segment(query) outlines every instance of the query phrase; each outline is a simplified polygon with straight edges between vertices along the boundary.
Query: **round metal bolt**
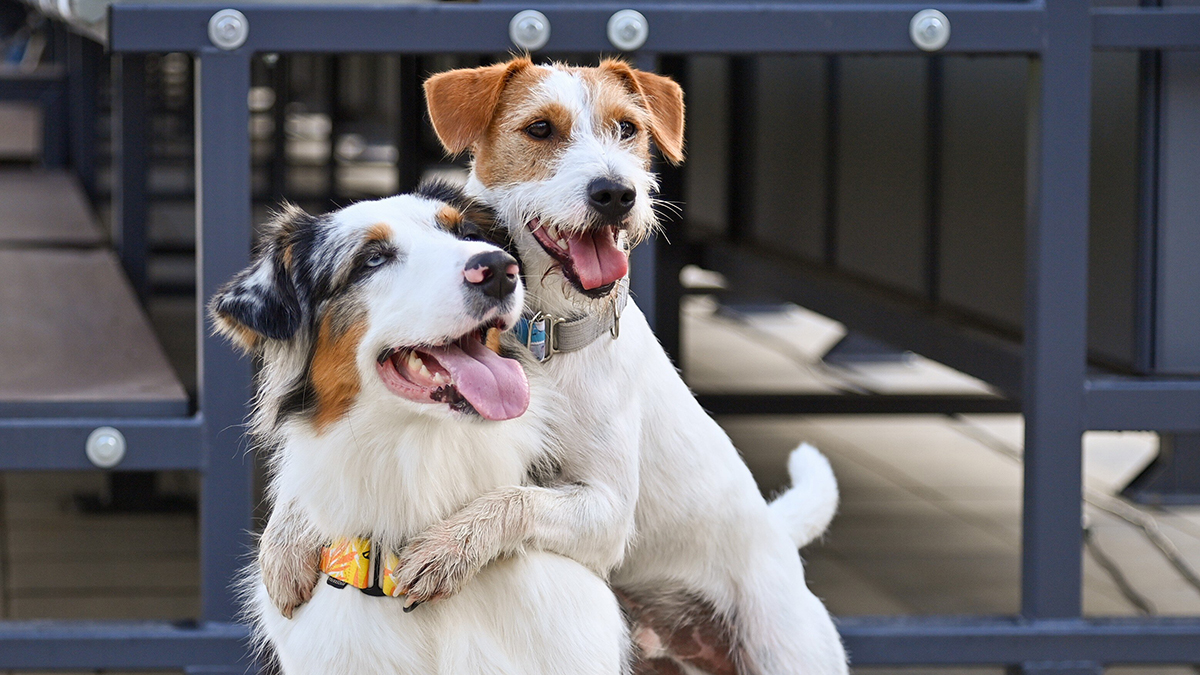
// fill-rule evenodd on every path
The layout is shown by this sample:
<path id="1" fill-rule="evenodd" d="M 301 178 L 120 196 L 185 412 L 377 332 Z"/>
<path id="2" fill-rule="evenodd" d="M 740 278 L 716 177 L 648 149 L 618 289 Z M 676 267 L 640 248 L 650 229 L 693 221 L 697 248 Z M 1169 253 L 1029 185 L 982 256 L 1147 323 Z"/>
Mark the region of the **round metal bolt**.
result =
<path id="1" fill-rule="evenodd" d="M 950 23 L 946 15 L 936 9 L 925 9 L 915 14 L 910 22 L 910 37 L 912 41 L 919 49 L 931 52 L 940 50 L 945 47 L 950 38 Z"/>
<path id="2" fill-rule="evenodd" d="M 122 433 L 114 427 L 98 427 L 91 432 L 86 442 L 85 448 L 86 456 L 96 467 L 106 469 L 114 467 L 122 461 L 126 452 L 126 440 Z"/>
<path id="3" fill-rule="evenodd" d="M 208 26 L 208 36 L 213 45 L 223 50 L 234 50 L 242 46 L 247 40 L 249 33 L 249 24 L 247 18 L 240 11 L 233 9 L 225 9 L 217 12 L 211 17 Z"/>
<path id="4" fill-rule="evenodd" d="M 614 47 L 623 51 L 633 51 L 642 47 L 648 38 L 649 32 L 648 20 L 639 12 L 630 8 L 613 13 L 607 24 L 607 37 Z"/>
<path id="5" fill-rule="evenodd" d="M 536 10 L 523 10 L 515 15 L 511 20 L 509 26 L 510 39 L 516 46 L 529 51 L 537 51 L 546 45 L 550 38 L 550 22 L 544 14 Z"/>

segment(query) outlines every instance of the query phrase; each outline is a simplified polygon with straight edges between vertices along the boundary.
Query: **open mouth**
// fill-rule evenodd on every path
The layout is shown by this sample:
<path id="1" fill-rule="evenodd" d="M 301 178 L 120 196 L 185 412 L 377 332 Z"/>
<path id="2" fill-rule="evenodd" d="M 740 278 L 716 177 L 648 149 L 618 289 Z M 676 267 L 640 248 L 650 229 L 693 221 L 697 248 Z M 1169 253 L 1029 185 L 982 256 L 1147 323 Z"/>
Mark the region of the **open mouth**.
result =
<path id="1" fill-rule="evenodd" d="M 479 415 L 490 420 L 505 420 L 517 417 L 524 413 L 529 403 L 529 389 L 525 373 L 517 361 L 499 355 L 500 320 L 495 320 L 442 345 L 390 348 L 381 353 L 377 361 L 377 369 L 384 384 L 392 393 L 409 400 L 422 403 L 444 403 L 457 412 Z"/>
<path id="2" fill-rule="evenodd" d="M 569 234 L 561 233 L 552 226 L 542 226 L 540 219 L 535 218 L 526 225 L 544 250 L 559 263 L 565 276 L 586 294 L 597 297 L 609 294 L 615 283 L 628 273 L 628 257 L 618 243 L 620 228 L 614 224 L 590 228 L 584 232 Z"/>

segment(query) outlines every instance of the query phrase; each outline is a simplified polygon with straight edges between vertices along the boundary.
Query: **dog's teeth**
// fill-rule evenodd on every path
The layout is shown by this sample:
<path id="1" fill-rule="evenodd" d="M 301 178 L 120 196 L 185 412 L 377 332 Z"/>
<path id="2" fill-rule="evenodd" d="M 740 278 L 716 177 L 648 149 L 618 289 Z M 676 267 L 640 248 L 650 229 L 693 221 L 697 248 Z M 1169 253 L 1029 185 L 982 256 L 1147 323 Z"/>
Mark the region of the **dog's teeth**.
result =
<path id="1" fill-rule="evenodd" d="M 408 359 L 408 364 L 411 368 L 416 369 L 423 367 L 423 362 L 421 358 L 414 352 L 410 352 Z"/>
<path id="2" fill-rule="evenodd" d="M 563 249 L 567 249 L 568 247 L 566 240 L 562 238 L 557 238 L 556 243 L 559 247 Z"/>
<path id="3" fill-rule="evenodd" d="M 427 367 L 423 363 L 420 367 L 419 372 L 421 375 L 427 378 L 432 378 L 431 374 Z"/>
<path id="4" fill-rule="evenodd" d="M 448 384 L 451 380 L 443 373 L 440 372 L 432 376 L 433 381 L 437 384 L 441 385 Z"/>

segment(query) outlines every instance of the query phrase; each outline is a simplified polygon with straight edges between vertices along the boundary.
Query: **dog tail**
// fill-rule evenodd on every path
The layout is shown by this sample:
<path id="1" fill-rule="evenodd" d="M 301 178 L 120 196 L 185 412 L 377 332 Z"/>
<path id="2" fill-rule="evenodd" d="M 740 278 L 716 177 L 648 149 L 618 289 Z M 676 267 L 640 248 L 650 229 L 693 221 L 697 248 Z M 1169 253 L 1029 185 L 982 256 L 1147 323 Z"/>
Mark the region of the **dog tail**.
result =
<path id="1" fill-rule="evenodd" d="M 837 481 L 827 458 L 811 445 L 804 443 L 791 452 L 788 461 L 788 469 L 792 484 L 789 489 L 775 498 L 770 504 L 770 509 L 779 520 L 793 540 L 797 548 L 802 548 L 823 534 L 835 515 L 839 499 Z"/>

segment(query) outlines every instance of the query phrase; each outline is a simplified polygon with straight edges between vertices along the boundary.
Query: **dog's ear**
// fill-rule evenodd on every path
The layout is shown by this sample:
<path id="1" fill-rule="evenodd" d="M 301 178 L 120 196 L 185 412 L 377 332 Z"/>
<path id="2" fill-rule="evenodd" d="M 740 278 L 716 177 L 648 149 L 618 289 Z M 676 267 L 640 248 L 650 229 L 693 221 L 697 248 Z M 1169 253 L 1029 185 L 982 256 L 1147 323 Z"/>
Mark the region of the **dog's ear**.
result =
<path id="1" fill-rule="evenodd" d="M 684 158 L 684 143 L 685 111 L 683 90 L 673 79 L 653 73 L 634 69 L 622 61 L 609 59 L 602 62 L 600 68 L 609 70 L 625 81 L 628 87 L 641 98 L 650 114 L 650 133 L 655 143 L 665 158 L 673 164 L 680 164 Z"/>
<path id="2" fill-rule="evenodd" d="M 250 265 L 219 289 L 209 304 L 209 312 L 217 332 L 247 352 L 253 351 L 265 339 L 285 340 L 291 338 L 301 326 L 302 312 L 295 284 L 292 279 L 292 234 L 300 224 L 313 218 L 296 207 L 288 205 L 267 228 L 259 240 Z"/>
<path id="3" fill-rule="evenodd" d="M 532 65 L 529 57 L 517 57 L 507 62 L 478 68 L 452 70 L 434 75 L 425 82 L 424 87 L 429 115 L 436 134 L 447 151 L 454 156 L 469 149 L 484 136 L 493 118 L 505 86 L 513 76 Z"/>

